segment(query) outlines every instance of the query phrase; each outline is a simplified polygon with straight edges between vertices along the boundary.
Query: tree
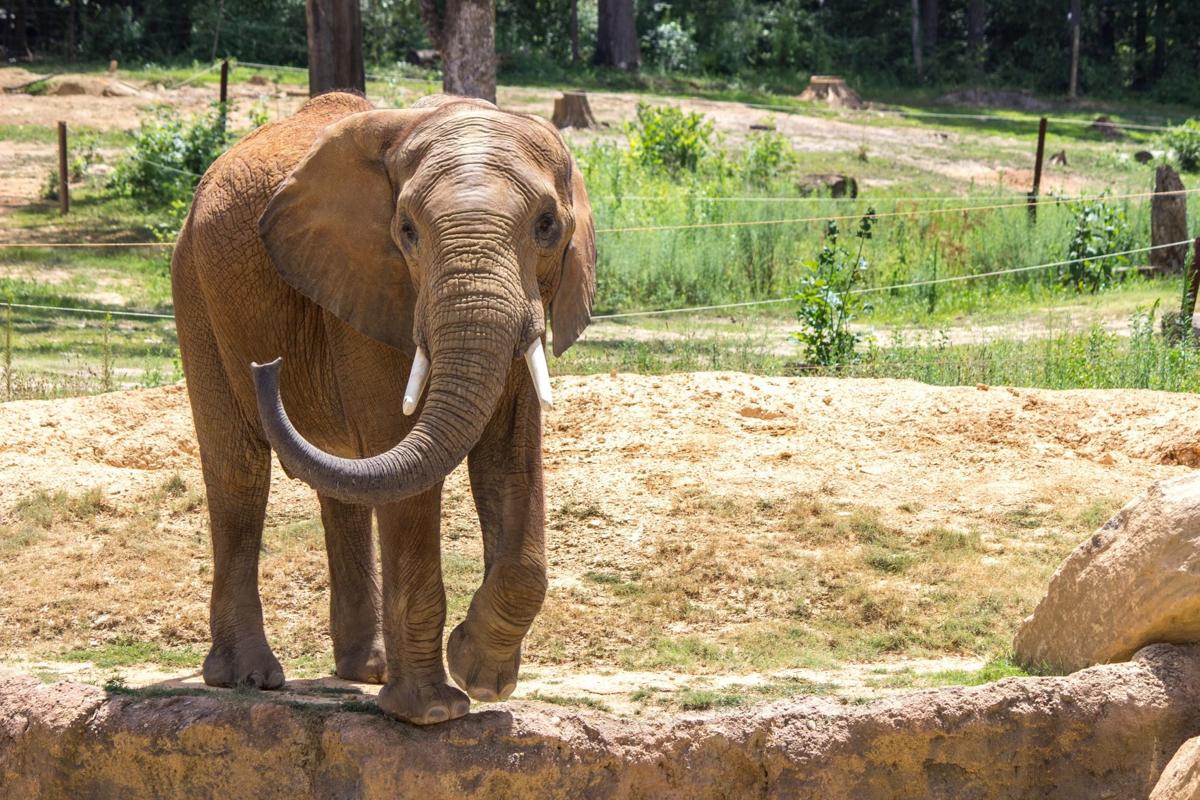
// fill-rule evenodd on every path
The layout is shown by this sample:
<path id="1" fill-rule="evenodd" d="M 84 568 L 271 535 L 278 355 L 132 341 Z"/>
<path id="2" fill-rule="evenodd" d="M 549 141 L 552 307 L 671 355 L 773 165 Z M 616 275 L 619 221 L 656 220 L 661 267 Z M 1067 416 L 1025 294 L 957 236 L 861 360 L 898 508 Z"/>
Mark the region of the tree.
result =
<path id="1" fill-rule="evenodd" d="M 933 57 L 938 43 L 938 35 L 940 8 L 939 0 L 921 0 L 921 24 L 923 40 L 926 55 Z"/>
<path id="2" fill-rule="evenodd" d="M 986 23 L 986 0 L 968 0 L 967 7 L 967 44 L 972 56 L 977 58 L 982 54 L 984 47 L 984 34 Z"/>
<path id="3" fill-rule="evenodd" d="M 1081 0 L 1071 0 L 1069 18 L 1071 33 L 1071 64 L 1069 86 L 1069 97 L 1074 100 L 1077 96 L 1079 59 L 1080 53 Z"/>
<path id="4" fill-rule="evenodd" d="M 359 0 L 307 0 L 306 11 L 309 67 L 309 85 L 310 97 L 336 89 L 350 89 L 365 93 L 365 74 L 362 51 L 362 27 Z"/>
<path id="5" fill-rule="evenodd" d="M 441 53 L 443 66 L 443 89 L 446 93 L 480 98 L 494 103 L 496 99 L 495 0 L 446 0 L 444 17 L 439 14 L 435 0 L 420 0 L 420 9 L 430 40 Z"/>
<path id="6" fill-rule="evenodd" d="M 924 78 L 924 72 L 921 42 L 921 27 L 920 0 L 911 0 L 912 7 L 911 24 L 911 38 L 912 54 L 918 82 L 922 82 Z"/>
<path id="7" fill-rule="evenodd" d="M 641 57 L 635 21 L 635 14 L 633 0 L 598 0 L 598 24 L 594 62 L 598 65 L 615 67 L 624 70 L 636 69 L 640 65 Z"/>

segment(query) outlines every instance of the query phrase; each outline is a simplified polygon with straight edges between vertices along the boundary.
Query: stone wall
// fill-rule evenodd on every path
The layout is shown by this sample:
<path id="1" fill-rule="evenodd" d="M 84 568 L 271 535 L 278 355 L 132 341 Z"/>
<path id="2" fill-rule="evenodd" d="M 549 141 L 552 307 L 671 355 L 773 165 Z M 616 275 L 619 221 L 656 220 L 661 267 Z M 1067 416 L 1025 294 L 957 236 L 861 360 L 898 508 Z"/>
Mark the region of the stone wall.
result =
<path id="1" fill-rule="evenodd" d="M 928 690 L 858 706 L 819 697 L 785 701 L 718 715 L 687 715 L 649 722 L 532 703 L 510 703 L 421 730 L 342 703 L 280 703 L 264 692 L 147 697 L 74 684 L 44 684 L 26 676 L 0 676 L 0 798 L 321 798 L 631 798 L 820 798 L 824 800 L 891 798 L 1087 798 L 1146 798 L 1179 745 L 1200 731 L 1200 647 L 1156 645 L 1141 650 L 1130 663 L 1093 667 L 1066 677 L 1009 679 L 981 687 Z"/>

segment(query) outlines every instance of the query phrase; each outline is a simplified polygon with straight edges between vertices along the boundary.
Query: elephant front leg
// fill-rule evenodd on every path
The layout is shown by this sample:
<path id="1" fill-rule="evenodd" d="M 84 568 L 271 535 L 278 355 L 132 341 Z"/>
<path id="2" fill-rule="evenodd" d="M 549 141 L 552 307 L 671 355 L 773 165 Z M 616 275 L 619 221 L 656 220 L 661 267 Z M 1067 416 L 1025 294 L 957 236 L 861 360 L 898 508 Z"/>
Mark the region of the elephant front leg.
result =
<path id="1" fill-rule="evenodd" d="M 380 635 L 380 589 L 373 544 L 370 507 L 346 504 L 332 498 L 320 496 L 321 512 L 330 572 L 330 629 L 334 650 L 336 675 L 343 679 L 371 683 L 384 683 L 386 676 L 386 666 L 384 650 Z"/>
<path id="2" fill-rule="evenodd" d="M 474 699 L 482 701 L 504 700 L 515 690 L 521 656 L 521 643 L 542 605 L 547 587 L 545 549 L 540 410 L 527 370 L 512 369 L 505 398 L 469 458 L 469 475 L 484 540 L 486 577 L 474 595 L 465 620 L 451 633 L 447 648 L 451 677 Z"/>
<path id="3" fill-rule="evenodd" d="M 387 662 L 387 682 L 379 694 L 378 704 L 387 713 L 402 720 L 421 725 L 437 723 L 465 715 L 470 708 L 467 696 L 447 683 L 441 648 L 445 620 L 446 604 L 440 561 L 440 483 L 431 490 L 401 502 L 376 508 L 381 540 L 383 586 L 383 632 Z"/>

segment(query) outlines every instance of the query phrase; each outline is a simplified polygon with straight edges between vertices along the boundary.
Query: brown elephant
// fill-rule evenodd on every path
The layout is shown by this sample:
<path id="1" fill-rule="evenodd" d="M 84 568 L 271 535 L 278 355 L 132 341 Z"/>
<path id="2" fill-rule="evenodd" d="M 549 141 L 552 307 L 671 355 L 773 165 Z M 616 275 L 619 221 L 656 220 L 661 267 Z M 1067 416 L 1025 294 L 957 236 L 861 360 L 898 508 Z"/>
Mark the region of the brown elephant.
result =
<path id="1" fill-rule="evenodd" d="M 571 345 L 589 321 L 595 270 L 594 225 L 582 177 L 556 129 L 535 117 L 505 113 L 482 101 L 436 96 L 404 110 L 377 110 L 358 96 L 334 92 L 308 101 L 293 117 L 257 130 L 216 161 L 203 178 L 174 253 L 172 279 L 179 338 L 207 492 L 215 561 L 210 612 L 212 646 L 202 668 L 206 684 L 278 688 L 285 677 L 265 638 L 257 575 L 273 445 L 287 473 L 313 485 L 319 497 L 330 569 L 330 617 L 337 675 L 348 679 L 384 683 L 378 702 L 391 715 L 421 725 L 466 714 L 471 699 L 503 700 L 515 688 L 523 638 L 543 603 L 546 586 L 540 408 L 551 401 L 543 344 L 548 320 L 556 355 Z M 484 539 L 486 577 L 446 645 L 450 674 L 466 694 L 448 684 L 442 654 L 445 599 L 440 566 L 440 494 L 444 477 L 465 458 Z M 382 584 L 376 572 L 371 523 L 373 507 L 380 533 Z"/>

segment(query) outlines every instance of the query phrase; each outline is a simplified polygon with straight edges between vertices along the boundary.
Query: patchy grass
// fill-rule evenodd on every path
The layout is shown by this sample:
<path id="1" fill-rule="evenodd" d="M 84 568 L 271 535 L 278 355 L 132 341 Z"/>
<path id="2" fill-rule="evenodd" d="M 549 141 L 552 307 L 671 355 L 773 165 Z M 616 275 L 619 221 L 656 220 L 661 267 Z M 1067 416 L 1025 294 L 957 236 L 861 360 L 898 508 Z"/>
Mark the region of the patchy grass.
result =
<path id="1" fill-rule="evenodd" d="M 564 706 L 582 708 L 611 713 L 611 707 L 602 701 L 587 696 L 568 696 L 534 692 L 529 695 L 528 699 Z"/>
<path id="2" fill-rule="evenodd" d="M 151 665 L 169 668 L 199 668 L 205 653 L 193 648 L 167 648 L 153 642 L 127 640 L 123 639 L 95 648 L 71 649 L 58 654 L 59 659 L 70 662 L 88 662 L 100 669 L 146 665 Z"/>
<path id="3" fill-rule="evenodd" d="M 745 495 L 715 494 L 692 488 L 675 497 L 675 515 L 684 528 L 704 529 L 704 537 L 672 537 L 656 541 L 638 568 L 636 584 L 616 572 L 585 571 L 585 589 L 567 589 L 562 602 L 548 604 L 551 618 L 537 623 L 530 648 L 542 653 L 566 652 L 574 662 L 617 662 L 629 670 L 665 670 L 695 674 L 769 672 L 796 666 L 823 668 L 845 661 L 866 662 L 889 658 L 1000 653 L 1009 646 L 1014 621 L 1024 617 L 1054 567 L 1074 545 L 1082 528 L 1043 530 L 1033 539 L 1025 517 L 999 518 L 993 527 L 965 530 L 937 526 L 900 528 L 867 508 L 842 508 L 813 495 L 770 501 Z M 612 630 L 654 633 L 668 627 L 675 632 L 636 637 L 634 645 L 620 648 L 606 633 Z M 560 619 L 557 609 L 571 609 Z M 569 642 L 559 639 L 569 629 Z"/>
<path id="4" fill-rule="evenodd" d="M 880 678 L 871 680 L 869 684 L 877 688 L 906 689 L 932 688 L 944 686 L 975 686 L 985 684 L 1012 677 L 1027 677 L 1031 674 L 1013 663 L 1006 656 L 992 659 L 981 668 L 976 670 L 961 670 L 957 669 L 918 673 L 909 668 L 891 672 Z"/>

